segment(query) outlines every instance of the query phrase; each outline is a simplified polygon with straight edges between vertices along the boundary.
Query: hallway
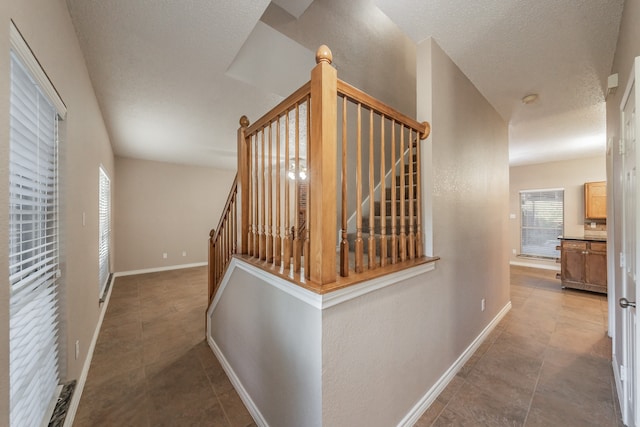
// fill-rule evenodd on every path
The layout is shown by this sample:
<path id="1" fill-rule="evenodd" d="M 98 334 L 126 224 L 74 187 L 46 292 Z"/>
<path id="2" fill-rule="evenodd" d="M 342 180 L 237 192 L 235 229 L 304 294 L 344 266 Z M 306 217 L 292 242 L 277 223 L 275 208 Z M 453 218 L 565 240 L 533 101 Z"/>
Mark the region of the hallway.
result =
<path id="1" fill-rule="evenodd" d="M 611 339 L 607 337 L 607 301 L 604 295 L 572 290 L 562 290 L 554 272 L 513 266 L 511 270 L 511 293 L 512 309 L 423 416 L 415 426 L 576 426 L 622 426 L 615 394 L 615 387 L 611 365 Z"/>
<path id="2" fill-rule="evenodd" d="M 606 296 L 561 289 L 554 272 L 516 267 L 511 267 L 511 297 L 513 308 L 415 426 L 620 426 L 610 361 L 611 343 L 606 334 L 607 310 Z M 254 426 L 252 419 L 203 338 L 207 288 L 205 267 L 122 277 L 116 279 L 74 425 L 80 426 Z"/>

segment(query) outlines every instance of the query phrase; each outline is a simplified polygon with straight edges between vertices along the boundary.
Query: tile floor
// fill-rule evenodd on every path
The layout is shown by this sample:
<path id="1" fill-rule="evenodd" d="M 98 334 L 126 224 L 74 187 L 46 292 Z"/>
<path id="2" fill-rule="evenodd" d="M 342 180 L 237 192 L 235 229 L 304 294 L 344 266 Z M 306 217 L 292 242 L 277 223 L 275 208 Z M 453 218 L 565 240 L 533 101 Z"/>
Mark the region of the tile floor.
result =
<path id="1" fill-rule="evenodd" d="M 604 296 L 579 291 L 561 290 L 553 272 L 515 267 L 511 269 L 511 297 L 513 308 L 418 422 L 415 426 L 621 426 L 610 364 L 610 339 L 606 337 L 607 305 Z M 76 426 L 254 426 L 252 419 L 204 340 L 204 314 L 206 303 L 206 268 L 198 268 L 117 278 L 115 283 L 74 425 Z"/>
<path id="2" fill-rule="evenodd" d="M 512 309 L 418 422 L 415 426 L 543 426 L 548 427 L 621 426 L 611 364 L 611 341 L 607 336 L 607 301 L 605 296 L 573 290 L 562 290 L 554 272 L 518 267 L 511 267 L 511 293 Z"/>
<path id="3" fill-rule="evenodd" d="M 206 267 L 116 278 L 111 298 L 97 343 L 87 380 L 73 426 L 124 426 L 128 427 L 147 426 L 256 426 L 205 340 L 205 313 L 207 297 Z"/>

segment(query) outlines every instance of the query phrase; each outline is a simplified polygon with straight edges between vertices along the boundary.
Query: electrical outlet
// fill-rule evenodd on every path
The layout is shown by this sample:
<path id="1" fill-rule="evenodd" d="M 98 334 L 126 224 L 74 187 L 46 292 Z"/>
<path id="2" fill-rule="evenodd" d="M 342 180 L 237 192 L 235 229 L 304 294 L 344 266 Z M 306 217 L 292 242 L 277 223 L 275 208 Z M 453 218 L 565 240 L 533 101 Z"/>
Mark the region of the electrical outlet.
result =
<path id="1" fill-rule="evenodd" d="M 484 312 L 486 307 L 485 301 L 484 297 L 482 300 L 481 298 L 481 311 Z"/>
<path id="2" fill-rule="evenodd" d="M 79 340 L 76 340 L 75 345 L 75 360 L 77 360 L 79 356 L 80 350 L 80 345 Z"/>
<path id="3" fill-rule="evenodd" d="M 517 255 L 517 251 L 514 247 L 514 249 L 512 249 L 512 253 L 513 255 Z"/>
<path id="4" fill-rule="evenodd" d="M 168 255 L 166 252 L 164 253 L 163 254 L 163 259 L 167 259 Z"/>
<path id="5" fill-rule="evenodd" d="M 183 257 L 186 257 L 187 256 L 187 252 L 185 251 L 183 251 L 182 254 Z"/>

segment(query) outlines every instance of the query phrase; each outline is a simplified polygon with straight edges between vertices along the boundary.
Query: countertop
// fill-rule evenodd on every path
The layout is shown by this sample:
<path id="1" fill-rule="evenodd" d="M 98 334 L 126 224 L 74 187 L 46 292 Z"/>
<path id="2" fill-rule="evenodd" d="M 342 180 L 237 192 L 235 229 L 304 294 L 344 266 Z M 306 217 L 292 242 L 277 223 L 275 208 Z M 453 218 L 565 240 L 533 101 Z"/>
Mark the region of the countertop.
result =
<path id="1" fill-rule="evenodd" d="M 585 241 L 589 241 L 604 242 L 608 241 L 606 237 L 579 237 L 563 236 L 559 236 L 558 239 L 561 240 L 566 240 Z"/>

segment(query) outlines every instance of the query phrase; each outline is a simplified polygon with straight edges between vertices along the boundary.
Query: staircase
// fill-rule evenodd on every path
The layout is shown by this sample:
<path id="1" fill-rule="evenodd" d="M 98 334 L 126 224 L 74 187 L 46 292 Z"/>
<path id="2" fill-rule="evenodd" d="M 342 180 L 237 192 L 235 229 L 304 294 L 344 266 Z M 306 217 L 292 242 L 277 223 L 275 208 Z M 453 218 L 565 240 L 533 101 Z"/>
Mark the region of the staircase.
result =
<path id="1" fill-rule="evenodd" d="M 381 247 L 380 243 L 382 234 L 382 203 L 385 204 L 385 231 L 387 250 L 387 260 L 391 260 L 392 248 L 392 232 L 395 231 L 397 245 L 396 250 L 400 255 L 400 235 L 402 231 L 401 227 L 400 212 L 404 206 L 404 234 L 409 237 L 410 215 L 410 204 L 413 200 L 413 212 L 414 233 L 418 210 L 416 188 L 417 177 L 416 170 L 416 157 L 414 153 L 411 158 L 412 165 L 407 162 L 404 166 L 404 197 L 401 201 L 402 183 L 401 171 L 399 167 L 396 175 L 392 180 L 395 187 L 395 202 L 392 188 L 385 188 L 385 200 L 375 200 L 373 205 L 374 225 L 374 234 L 376 245 L 376 256 L 380 265 Z M 369 249 L 370 225 L 370 211 L 367 216 L 362 217 L 362 234 L 364 253 L 367 254 Z M 350 252 L 355 252 L 357 234 L 355 230 L 347 234 Z M 393 221 L 392 210 L 395 203 L 395 230 L 392 229 Z M 409 249 L 409 241 L 407 236 L 407 252 Z M 409 171 L 413 171 L 412 178 Z"/>

